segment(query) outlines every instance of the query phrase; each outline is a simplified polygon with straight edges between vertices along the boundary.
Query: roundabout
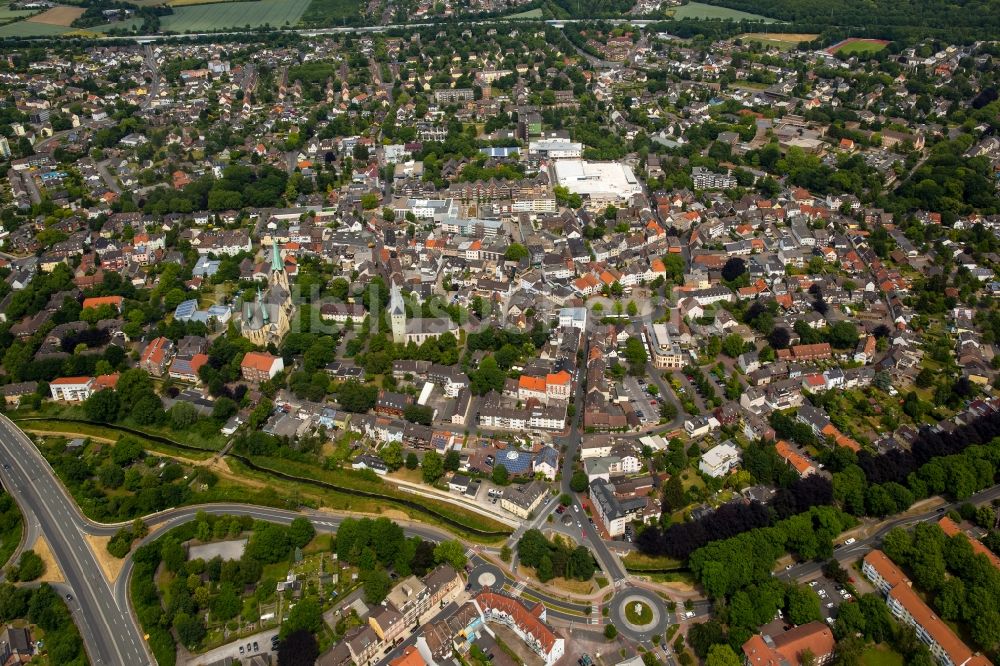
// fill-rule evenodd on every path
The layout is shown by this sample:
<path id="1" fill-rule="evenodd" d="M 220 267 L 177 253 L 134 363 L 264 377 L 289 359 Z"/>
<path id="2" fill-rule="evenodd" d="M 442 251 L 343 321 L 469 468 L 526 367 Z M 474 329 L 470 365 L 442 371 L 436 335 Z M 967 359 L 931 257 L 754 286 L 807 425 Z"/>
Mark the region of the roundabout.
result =
<path id="1" fill-rule="evenodd" d="M 469 580 L 470 589 L 475 592 L 483 588 L 491 588 L 495 590 L 502 590 L 506 581 L 506 577 L 499 567 L 484 561 L 476 565 L 469 574 Z"/>
<path id="2" fill-rule="evenodd" d="M 667 627 L 668 617 L 665 603 L 655 593 L 645 589 L 633 587 L 624 589 L 614 596 L 609 605 L 610 619 L 620 633 L 636 641 L 645 642 L 651 640 L 652 636 L 663 633 Z"/>

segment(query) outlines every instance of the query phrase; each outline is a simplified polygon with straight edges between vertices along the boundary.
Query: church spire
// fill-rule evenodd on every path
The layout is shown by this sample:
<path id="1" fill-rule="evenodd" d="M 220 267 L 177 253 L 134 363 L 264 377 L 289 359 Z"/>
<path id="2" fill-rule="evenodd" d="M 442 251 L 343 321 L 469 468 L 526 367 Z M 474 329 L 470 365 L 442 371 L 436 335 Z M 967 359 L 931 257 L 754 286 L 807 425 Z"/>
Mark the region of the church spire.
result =
<path id="1" fill-rule="evenodd" d="M 278 272 L 284 270 L 284 263 L 281 258 L 277 242 L 275 239 L 272 243 L 271 272 Z"/>
<path id="2" fill-rule="evenodd" d="M 267 307 L 262 301 L 262 297 L 261 292 L 258 286 L 257 297 L 257 305 L 260 310 L 262 318 L 263 323 L 266 324 L 269 322 L 269 315 Z"/>

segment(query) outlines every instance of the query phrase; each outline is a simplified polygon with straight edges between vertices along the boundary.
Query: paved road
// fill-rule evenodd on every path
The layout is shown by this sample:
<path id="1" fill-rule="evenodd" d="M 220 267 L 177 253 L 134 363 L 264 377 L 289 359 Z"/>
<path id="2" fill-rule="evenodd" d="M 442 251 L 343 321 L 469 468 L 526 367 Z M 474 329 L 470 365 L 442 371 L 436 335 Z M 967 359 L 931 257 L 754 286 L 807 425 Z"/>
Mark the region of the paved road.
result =
<path id="1" fill-rule="evenodd" d="M 946 512 L 968 502 L 978 505 L 1000 498 L 1000 485 L 996 485 L 965 500 L 945 504 L 931 510 L 915 515 L 902 516 L 884 521 L 876 532 L 865 538 L 858 538 L 855 543 L 835 549 L 833 556 L 841 563 L 861 557 L 871 549 L 879 546 L 887 533 L 897 527 L 910 528 L 921 522 L 936 521 Z M 810 561 L 795 565 L 777 574 L 777 577 L 788 580 L 792 579 L 801 580 L 813 577 L 821 570 L 823 562 Z"/>
<path id="2" fill-rule="evenodd" d="M 87 523 L 30 440 L 7 417 L 0 417 L 0 455 L 2 462 L 0 477 L 14 499 L 27 515 L 37 519 L 39 532 L 44 536 L 74 598 L 71 604 L 92 663 L 140 665 L 153 663 L 138 626 L 132 620 L 122 599 L 114 596 L 84 536 Z"/>
<path id="3" fill-rule="evenodd" d="M 571 490 L 570 483 L 574 471 L 575 461 L 581 442 L 579 423 L 582 418 L 584 400 L 586 395 L 584 386 L 585 372 L 581 364 L 577 377 L 576 397 L 577 413 L 572 420 L 568 435 L 553 438 L 556 443 L 564 447 L 562 454 L 561 485 L 561 492 L 573 496 L 573 505 L 579 507 L 578 513 L 574 509 L 574 515 L 579 515 L 582 528 L 583 543 L 589 547 L 596 557 L 599 564 L 615 586 L 620 585 L 629 578 L 624 566 L 603 540 L 593 524 L 586 517 L 579 497 Z M 583 351 L 585 359 L 588 351 L 585 343 Z"/>

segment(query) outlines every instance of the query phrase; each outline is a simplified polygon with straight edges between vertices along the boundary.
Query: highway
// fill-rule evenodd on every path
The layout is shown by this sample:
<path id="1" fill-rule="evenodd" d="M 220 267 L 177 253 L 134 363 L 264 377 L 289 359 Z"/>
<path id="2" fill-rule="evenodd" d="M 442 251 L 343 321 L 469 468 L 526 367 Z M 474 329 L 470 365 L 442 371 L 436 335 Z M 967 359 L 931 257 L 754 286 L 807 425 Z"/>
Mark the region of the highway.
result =
<path id="1" fill-rule="evenodd" d="M 128 612 L 127 599 L 114 596 L 84 536 L 88 523 L 33 444 L 7 417 L 0 417 L 0 478 L 29 521 L 37 520 L 38 532 L 45 538 L 74 598 L 69 604 L 78 625 L 92 663 L 140 665 L 153 663 L 140 630 Z"/>

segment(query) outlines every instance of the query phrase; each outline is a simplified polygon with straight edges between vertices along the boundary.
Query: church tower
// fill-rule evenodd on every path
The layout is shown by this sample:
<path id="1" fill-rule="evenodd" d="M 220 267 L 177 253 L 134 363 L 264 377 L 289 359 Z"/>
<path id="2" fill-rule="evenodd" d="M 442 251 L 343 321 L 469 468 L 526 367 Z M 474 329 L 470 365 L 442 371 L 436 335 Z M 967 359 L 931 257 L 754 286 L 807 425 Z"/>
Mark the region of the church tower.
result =
<path id="1" fill-rule="evenodd" d="M 284 262 L 281 257 L 277 241 L 273 239 L 272 244 L 271 271 L 269 281 L 272 286 L 276 284 L 281 286 L 286 292 L 290 291 L 288 277 L 284 267 Z"/>
<path id="2" fill-rule="evenodd" d="M 400 344 L 405 344 L 407 340 L 406 333 L 406 313 L 404 300 L 399 286 L 395 284 L 391 285 L 389 311 L 392 330 L 393 342 Z"/>

